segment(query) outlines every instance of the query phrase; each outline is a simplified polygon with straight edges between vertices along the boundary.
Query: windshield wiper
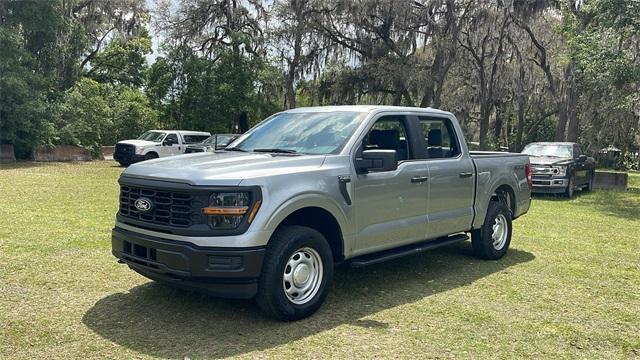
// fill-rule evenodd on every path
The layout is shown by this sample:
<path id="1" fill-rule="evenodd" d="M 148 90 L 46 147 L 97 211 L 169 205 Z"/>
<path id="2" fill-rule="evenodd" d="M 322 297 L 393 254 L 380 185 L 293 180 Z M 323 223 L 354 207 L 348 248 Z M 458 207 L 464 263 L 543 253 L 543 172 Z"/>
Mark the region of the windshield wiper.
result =
<path id="1" fill-rule="evenodd" d="M 289 149 L 269 148 L 263 148 L 261 149 L 255 149 L 252 151 L 257 152 L 263 152 L 282 153 L 298 153 L 296 152 L 298 151 Z"/>
<path id="2" fill-rule="evenodd" d="M 242 152 L 246 152 L 248 151 L 237 147 L 228 147 L 223 149 L 225 151 L 235 151 Z"/>

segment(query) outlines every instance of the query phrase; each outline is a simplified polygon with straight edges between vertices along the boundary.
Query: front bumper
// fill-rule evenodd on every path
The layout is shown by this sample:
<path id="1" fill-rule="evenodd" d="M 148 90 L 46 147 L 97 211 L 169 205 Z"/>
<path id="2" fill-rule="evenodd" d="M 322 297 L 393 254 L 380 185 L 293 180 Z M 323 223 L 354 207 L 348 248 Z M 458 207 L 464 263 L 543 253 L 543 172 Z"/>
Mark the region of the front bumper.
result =
<path id="1" fill-rule="evenodd" d="M 145 235 L 116 227 L 112 232 L 112 253 L 121 262 L 127 264 L 130 268 L 144 276 L 154 280 L 171 284 L 179 287 L 199 290 L 215 296 L 230 298 L 251 298 L 255 296 L 265 251 L 265 247 L 243 248 L 233 248 L 201 247 L 194 244 Z"/>
<path id="2" fill-rule="evenodd" d="M 114 153 L 113 159 L 117 161 L 122 164 L 131 164 L 145 160 L 144 159 L 144 155 L 132 154 L 122 154 Z"/>
<path id="3" fill-rule="evenodd" d="M 564 178 L 542 177 L 537 177 L 534 175 L 532 179 L 533 184 L 532 189 L 532 193 L 561 193 L 565 192 L 568 185 L 568 179 Z"/>

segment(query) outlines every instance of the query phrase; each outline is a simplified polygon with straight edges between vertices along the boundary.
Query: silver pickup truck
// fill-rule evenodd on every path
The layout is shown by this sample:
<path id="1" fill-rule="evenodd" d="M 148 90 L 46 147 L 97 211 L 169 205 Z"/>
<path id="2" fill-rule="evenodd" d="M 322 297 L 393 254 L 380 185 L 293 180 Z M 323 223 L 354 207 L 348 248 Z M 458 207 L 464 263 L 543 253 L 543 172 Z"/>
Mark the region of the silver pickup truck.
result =
<path id="1" fill-rule="evenodd" d="M 203 290 L 213 295 L 234 298 L 255 298 L 262 311 L 278 319 L 293 320 L 311 315 L 320 307 L 331 287 L 334 265 L 341 263 L 359 267 L 470 239 L 476 256 L 485 259 L 500 259 L 508 250 L 512 232 L 512 220 L 526 213 L 530 207 L 531 170 L 527 154 L 469 152 L 457 120 L 451 113 L 433 109 L 378 106 L 337 106 L 295 109 L 273 115 L 237 139 L 222 151 L 184 155 L 142 162 L 126 169 L 120 177 L 120 205 L 112 235 L 112 253 L 123 263 L 148 278 L 184 287 Z"/>

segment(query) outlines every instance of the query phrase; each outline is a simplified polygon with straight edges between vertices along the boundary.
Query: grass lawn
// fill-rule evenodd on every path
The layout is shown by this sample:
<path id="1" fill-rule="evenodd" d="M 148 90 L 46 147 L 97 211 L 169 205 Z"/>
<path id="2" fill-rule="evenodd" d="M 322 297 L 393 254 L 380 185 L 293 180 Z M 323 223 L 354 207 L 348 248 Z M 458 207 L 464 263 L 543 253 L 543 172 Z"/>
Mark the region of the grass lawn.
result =
<path id="1" fill-rule="evenodd" d="M 116 262 L 110 251 L 110 232 L 117 206 L 119 168 L 111 161 L 73 164 L 48 164 L 22 163 L 0 167 L 0 358 L 129 358 L 298 357 L 302 358 L 441 357 L 480 358 L 640 358 L 640 174 L 630 175 L 630 189 L 627 193 L 598 191 L 569 200 L 552 197 L 536 197 L 529 213 L 516 222 L 510 252 L 501 261 L 480 261 L 471 256 L 469 242 L 367 268 L 337 271 L 335 283 L 326 303 L 315 316 L 296 323 L 278 323 L 265 318 L 251 301 L 230 301 L 172 289 L 156 285 Z"/>

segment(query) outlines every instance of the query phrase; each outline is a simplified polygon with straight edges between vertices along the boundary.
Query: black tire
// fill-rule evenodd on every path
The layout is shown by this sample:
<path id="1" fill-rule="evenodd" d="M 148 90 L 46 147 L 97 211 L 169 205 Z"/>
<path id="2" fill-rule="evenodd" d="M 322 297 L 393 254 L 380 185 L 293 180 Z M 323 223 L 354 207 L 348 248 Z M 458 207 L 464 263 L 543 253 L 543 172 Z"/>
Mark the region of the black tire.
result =
<path id="1" fill-rule="evenodd" d="M 503 201 L 490 201 L 486 217 L 483 226 L 479 229 L 472 231 L 472 245 L 475 256 L 488 260 L 494 260 L 502 258 L 506 253 L 510 244 L 512 233 L 512 219 L 511 212 Z M 506 239 L 501 239 L 500 244 L 496 244 L 492 236 L 494 231 L 493 227 L 499 217 L 502 217 L 502 221 L 506 224 Z"/>
<path id="2" fill-rule="evenodd" d="M 571 176 L 570 176 L 568 180 L 568 184 L 564 194 L 564 196 L 570 199 L 571 198 L 573 198 L 575 189 L 575 179 L 573 175 Z"/>
<path id="3" fill-rule="evenodd" d="M 324 301 L 332 282 L 334 266 L 331 248 L 322 234 L 315 230 L 304 226 L 286 226 L 276 231 L 268 244 L 263 264 L 262 272 L 259 280 L 258 291 L 256 298 L 257 303 L 264 313 L 278 320 L 289 321 L 297 320 L 310 316 L 318 310 Z M 286 283 L 284 278 L 288 263 L 298 252 L 304 249 L 313 249 L 322 261 L 322 276 L 318 281 L 319 285 L 314 295 L 309 297 L 304 303 L 294 303 L 285 292 Z M 288 271 L 292 273 L 290 266 Z"/>
<path id="4" fill-rule="evenodd" d="M 591 172 L 590 174 L 588 183 L 586 188 L 584 189 L 588 192 L 591 192 L 593 189 L 594 180 L 595 176 L 594 172 Z"/>
<path id="5" fill-rule="evenodd" d="M 147 153 L 144 157 L 144 159 L 143 161 L 154 159 L 158 158 L 159 157 L 157 153 L 153 152 L 149 152 L 151 153 Z"/>

